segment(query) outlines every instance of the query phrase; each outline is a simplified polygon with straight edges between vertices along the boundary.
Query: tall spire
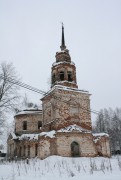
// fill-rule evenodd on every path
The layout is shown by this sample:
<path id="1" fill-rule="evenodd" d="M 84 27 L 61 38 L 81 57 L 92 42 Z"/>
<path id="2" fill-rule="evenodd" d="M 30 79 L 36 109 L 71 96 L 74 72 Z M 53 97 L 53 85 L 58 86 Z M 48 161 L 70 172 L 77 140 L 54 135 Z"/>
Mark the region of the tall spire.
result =
<path id="1" fill-rule="evenodd" d="M 61 51 L 66 49 L 64 36 L 64 26 L 62 22 L 62 40 L 60 48 L 61 48 Z"/>

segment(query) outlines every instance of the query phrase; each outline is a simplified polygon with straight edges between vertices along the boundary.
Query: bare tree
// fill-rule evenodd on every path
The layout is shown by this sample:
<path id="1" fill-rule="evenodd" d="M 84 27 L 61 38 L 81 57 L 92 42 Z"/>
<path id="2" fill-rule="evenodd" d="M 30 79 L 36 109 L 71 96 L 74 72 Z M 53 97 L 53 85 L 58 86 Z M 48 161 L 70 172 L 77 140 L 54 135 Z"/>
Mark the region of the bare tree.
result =
<path id="1" fill-rule="evenodd" d="M 4 62 L 0 64 L 0 126 L 1 128 L 4 124 L 5 117 L 6 113 L 11 111 L 14 107 L 15 109 L 16 103 L 17 105 L 17 101 L 19 98 L 18 89 L 19 89 L 17 85 L 13 83 L 11 83 L 11 79 L 15 79 L 16 81 L 18 80 L 18 76 L 12 63 L 8 63 Z"/>
<path id="2" fill-rule="evenodd" d="M 114 110 L 113 111 L 110 107 L 109 109 L 104 109 L 100 110 L 99 114 L 98 115 L 96 120 L 95 125 L 93 128 L 94 132 L 105 132 L 109 134 L 110 139 L 111 149 L 112 153 L 117 154 L 115 153 L 120 153 L 121 155 L 121 108 L 117 108 Z"/>

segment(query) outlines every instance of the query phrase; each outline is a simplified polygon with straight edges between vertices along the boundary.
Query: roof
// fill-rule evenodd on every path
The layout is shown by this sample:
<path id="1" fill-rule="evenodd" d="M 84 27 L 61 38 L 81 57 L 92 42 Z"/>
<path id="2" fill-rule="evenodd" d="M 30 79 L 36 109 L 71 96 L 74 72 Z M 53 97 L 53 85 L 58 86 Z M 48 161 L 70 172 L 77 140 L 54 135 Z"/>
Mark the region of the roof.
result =
<path id="1" fill-rule="evenodd" d="M 12 139 L 25 140 L 39 140 L 37 139 L 41 136 L 52 138 L 54 138 L 57 133 L 63 133 L 78 132 L 86 133 L 90 133 L 92 132 L 88 130 L 83 128 L 82 127 L 75 124 L 73 125 L 71 125 L 64 128 L 61 128 L 61 129 L 57 131 L 53 130 L 48 132 L 43 132 L 36 134 L 23 134 L 20 136 L 16 136 L 15 133 L 11 133 Z"/>
<path id="2" fill-rule="evenodd" d="M 52 92 L 56 89 L 62 90 L 75 92 L 79 92 L 85 94 L 92 95 L 90 94 L 89 93 L 89 92 L 85 90 L 81 90 L 77 88 L 73 88 L 65 86 L 59 85 L 55 85 L 40 99 L 42 100 L 43 99 Z M 73 83 L 73 82 L 72 81 L 72 83 Z"/>
<path id="3" fill-rule="evenodd" d="M 20 115 L 31 114 L 42 114 L 42 110 L 38 108 L 32 108 L 34 107 L 30 108 L 27 108 L 16 113 L 17 114 L 13 117 Z"/>
<path id="4" fill-rule="evenodd" d="M 110 136 L 106 133 L 93 133 L 93 136 L 96 137 L 100 137 L 105 136 L 109 137 Z"/>
<path id="5" fill-rule="evenodd" d="M 78 132 L 90 133 L 92 132 L 88 130 L 83 128 L 82 127 L 75 124 L 73 125 L 71 125 L 64 128 L 62 128 L 56 132 L 75 132 L 73 131 Z"/>

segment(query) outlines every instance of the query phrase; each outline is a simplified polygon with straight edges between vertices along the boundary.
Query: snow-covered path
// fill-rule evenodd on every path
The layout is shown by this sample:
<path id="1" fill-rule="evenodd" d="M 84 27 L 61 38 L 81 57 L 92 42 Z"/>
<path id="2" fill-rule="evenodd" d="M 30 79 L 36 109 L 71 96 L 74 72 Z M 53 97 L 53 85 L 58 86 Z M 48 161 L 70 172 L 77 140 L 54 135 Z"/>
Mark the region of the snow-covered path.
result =
<path id="1" fill-rule="evenodd" d="M 26 163 L 26 161 L 11 162 L 11 163 L 7 162 L 3 163 L 0 164 L 0 180 L 50 180 L 54 180 L 52 179 L 59 180 L 57 179 L 65 180 L 69 179 L 78 180 L 121 180 L 121 156 L 117 157 L 116 156 L 111 158 L 112 159 L 97 157 L 99 158 L 68 158 L 56 156 L 52 156 L 45 159 L 46 160 L 33 159 L 29 161 L 29 164 Z"/>

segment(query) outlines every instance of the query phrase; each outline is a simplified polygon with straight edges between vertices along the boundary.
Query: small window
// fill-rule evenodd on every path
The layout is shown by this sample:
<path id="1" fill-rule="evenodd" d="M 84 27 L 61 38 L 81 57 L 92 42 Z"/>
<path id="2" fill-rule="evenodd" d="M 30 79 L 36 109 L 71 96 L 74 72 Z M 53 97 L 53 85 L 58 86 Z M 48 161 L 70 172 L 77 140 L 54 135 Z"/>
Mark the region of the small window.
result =
<path id="1" fill-rule="evenodd" d="M 60 76 L 60 80 L 63 81 L 64 79 L 64 72 L 62 70 L 59 74 Z"/>
<path id="2" fill-rule="evenodd" d="M 28 145 L 28 156 L 30 156 L 30 145 Z"/>
<path id="3" fill-rule="evenodd" d="M 52 77 L 52 84 L 56 83 L 55 82 L 55 74 L 53 74 Z"/>
<path id="4" fill-rule="evenodd" d="M 25 157 L 26 153 L 26 146 L 24 144 L 24 154 L 23 154 Z"/>
<path id="5" fill-rule="evenodd" d="M 35 156 L 37 156 L 38 152 L 38 144 L 36 144 L 35 147 Z"/>
<path id="6" fill-rule="evenodd" d="M 22 155 L 22 147 L 20 147 L 19 152 L 20 158 Z"/>
<path id="7" fill-rule="evenodd" d="M 68 81 L 72 82 L 72 72 L 70 71 L 68 71 Z"/>
<path id="8" fill-rule="evenodd" d="M 42 121 L 38 121 L 38 128 L 39 130 L 42 126 Z"/>
<path id="9" fill-rule="evenodd" d="M 23 130 L 27 130 L 27 121 L 23 121 Z"/>

